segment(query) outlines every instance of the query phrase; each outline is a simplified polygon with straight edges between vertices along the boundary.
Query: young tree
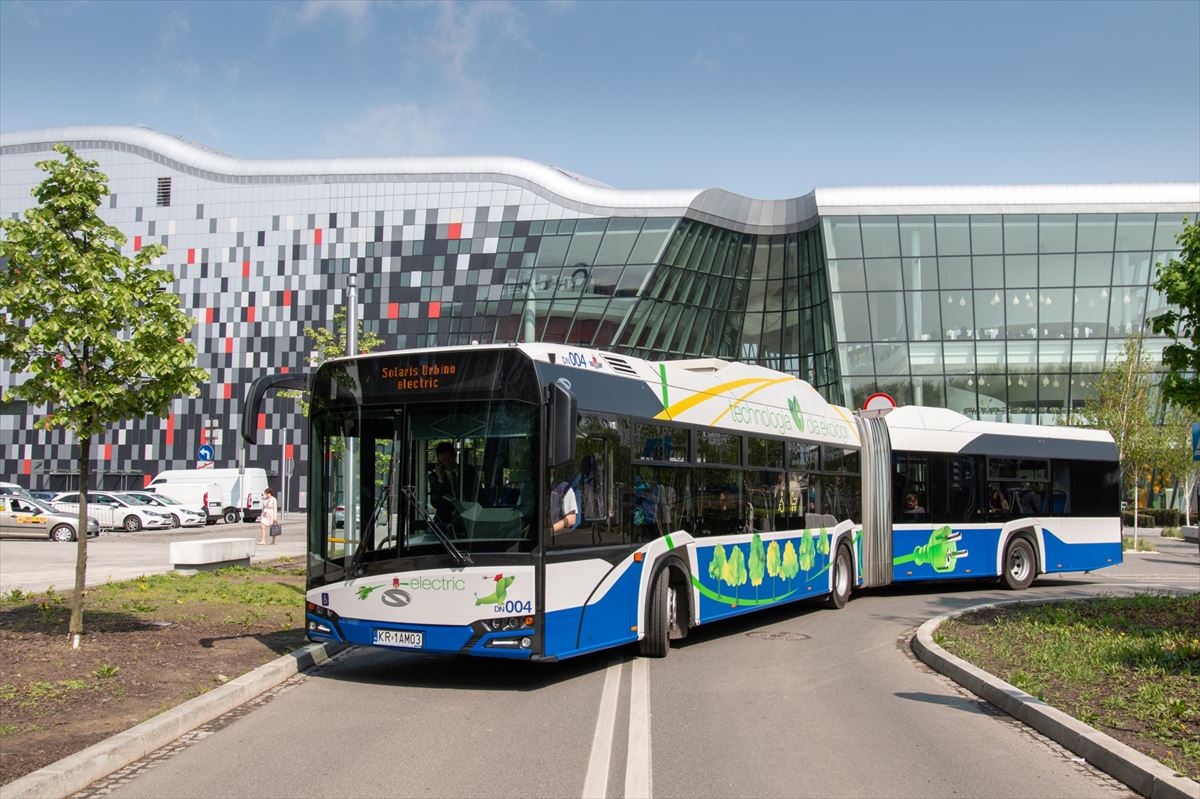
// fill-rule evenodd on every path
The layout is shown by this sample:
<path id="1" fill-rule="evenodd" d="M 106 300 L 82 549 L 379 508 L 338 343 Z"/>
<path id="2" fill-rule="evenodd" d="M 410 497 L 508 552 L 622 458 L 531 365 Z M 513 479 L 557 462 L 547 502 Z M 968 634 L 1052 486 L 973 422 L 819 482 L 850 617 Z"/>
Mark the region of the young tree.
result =
<path id="1" fill-rule="evenodd" d="M 1200 477 L 1200 463 L 1194 461 L 1191 443 L 1191 432 L 1192 416 L 1191 412 L 1178 406 L 1172 406 L 1167 409 L 1160 432 L 1159 456 L 1156 460 L 1157 465 L 1170 477 L 1177 481 L 1182 495 L 1182 505 L 1185 516 L 1185 524 L 1191 525 L 1191 498 Z"/>
<path id="2" fill-rule="evenodd" d="M 1105 365 L 1096 382 L 1096 395 L 1085 402 L 1083 416 L 1090 425 L 1108 431 L 1115 441 L 1123 478 L 1126 485 L 1132 485 L 1134 496 L 1134 532 L 1135 546 L 1138 536 L 1137 507 L 1139 480 L 1143 468 L 1152 461 L 1159 446 L 1154 423 L 1151 396 L 1150 360 L 1143 351 L 1143 338 L 1139 333 L 1126 338 L 1121 356 Z"/>
<path id="3" fill-rule="evenodd" d="M 1167 337 L 1174 342 L 1163 351 L 1163 363 L 1169 370 L 1162 386 L 1163 395 L 1169 401 L 1189 410 L 1194 418 L 1200 418 L 1200 219 L 1186 224 L 1175 239 L 1182 249 L 1178 258 L 1172 258 L 1165 264 L 1157 264 L 1154 288 L 1164 296 L 1170 306 L 1168 310 L 1151 320 L 1152 330 Z"/>
<path id="4" fill-rule="evenodd" d="M 184 339 L 195 322 L 180 309 L 178 298 L 165 288 L 175 279 L 170 271 L 151 268 L 151 262 L 166 251 L 159 245 L 146 246 L 129 259 L 119 252 L 126 237 L 96 214 L 109 187 L 96 162 L 84 160 L 62 143 L 54 147 L 65 159 L 40 161 L 37 166 L 49 176 L 32 191 L 38 203 L 20 218 L 0 220 L 0 309 L 0 358 L 11 359 L 12 372 L 30 375 L 7 395 L 49 410 L 36 424 L 43 429 L 67 428 L 79 442 L 80 497 L 75 584 L 69 630 L 72 647 L 79 648 L 83 631 L 83 607 L 87 554 L 87 494 L 92 440 L 115 422 L 167 413 L 171 400 L 181 395 L 195 396 L 207 372 L 195 367 L 196 349 Z"/>

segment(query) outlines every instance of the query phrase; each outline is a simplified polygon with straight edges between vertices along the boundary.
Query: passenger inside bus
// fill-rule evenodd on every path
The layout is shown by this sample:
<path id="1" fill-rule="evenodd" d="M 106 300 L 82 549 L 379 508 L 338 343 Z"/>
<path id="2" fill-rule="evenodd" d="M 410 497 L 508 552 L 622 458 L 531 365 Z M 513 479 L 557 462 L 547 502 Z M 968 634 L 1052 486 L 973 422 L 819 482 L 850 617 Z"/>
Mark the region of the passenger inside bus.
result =
<path id="1" fill-rule="evenodd" d="M 429 497 L 438 521 L 444 524 L 454 524 L 458 517 L 463 499 L 477 493 L 478 489 L 476 471 L 471 465 L 460 466 L 457 461 L 457 455 L 453 444 L 444 440 L 436 446 L 436 462 L 429 474 Z"/>

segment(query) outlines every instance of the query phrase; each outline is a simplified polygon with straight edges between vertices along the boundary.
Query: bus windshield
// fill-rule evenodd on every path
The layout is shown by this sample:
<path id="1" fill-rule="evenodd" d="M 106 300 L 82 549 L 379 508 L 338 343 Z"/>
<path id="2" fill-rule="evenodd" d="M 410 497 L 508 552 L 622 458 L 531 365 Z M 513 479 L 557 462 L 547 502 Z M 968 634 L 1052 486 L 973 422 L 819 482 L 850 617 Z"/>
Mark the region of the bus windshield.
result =
<path id="1" fill-rule="evenodd" d="M 372 563 L 457 550 L 464 553 L 530 551 L 535 538 L 538 410 L 535 405 L 515 400 L 465 401 L 395 404 L 384 407 L 329 409 L 313 416 L 314 442 L 321 466 L 313 484 L 320 494 L 314 498 L 310 558 L 345 569 L 347 553 L 369 570 Z"/>

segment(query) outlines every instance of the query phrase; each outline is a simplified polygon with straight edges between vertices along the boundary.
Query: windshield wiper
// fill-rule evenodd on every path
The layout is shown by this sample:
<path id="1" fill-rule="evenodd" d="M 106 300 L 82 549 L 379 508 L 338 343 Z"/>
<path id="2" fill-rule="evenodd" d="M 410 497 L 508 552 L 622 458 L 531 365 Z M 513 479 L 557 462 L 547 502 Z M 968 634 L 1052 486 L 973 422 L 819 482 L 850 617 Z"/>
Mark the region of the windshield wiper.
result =
<path id="1" fill-rule="evenodd" d="M 474 565 L 469 555 L 460 551 L 444 530 L 435 515 L 431 513 L 417 497 L 415 486 L 402 486 L 399 493 L 406 499 L 413 511 L 421 516 L 458 567 Z"/>

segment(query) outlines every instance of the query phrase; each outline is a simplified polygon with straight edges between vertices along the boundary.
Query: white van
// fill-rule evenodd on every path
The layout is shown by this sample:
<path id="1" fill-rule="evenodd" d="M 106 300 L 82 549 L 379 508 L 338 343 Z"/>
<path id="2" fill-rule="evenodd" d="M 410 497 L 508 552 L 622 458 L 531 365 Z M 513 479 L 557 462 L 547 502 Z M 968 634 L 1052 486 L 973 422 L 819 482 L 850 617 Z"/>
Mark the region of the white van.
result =
<path id="1" fill-rule="evenodd" d="M 253 523 L 261 515 L 263 504 L 263 492 L 268 486 L 266 471 L 260 468 L 246 468 L 243 476 L 237 468 L 206 468 L 202 469 L 170 470 L 159 473 L 145 489 L 171 497 L 189 506 L 205 510 L 210 524 L 222 519 L 229 524 L 241 520 Z"/>

